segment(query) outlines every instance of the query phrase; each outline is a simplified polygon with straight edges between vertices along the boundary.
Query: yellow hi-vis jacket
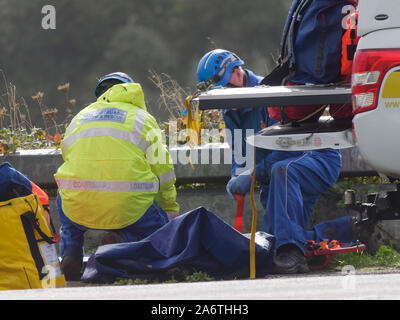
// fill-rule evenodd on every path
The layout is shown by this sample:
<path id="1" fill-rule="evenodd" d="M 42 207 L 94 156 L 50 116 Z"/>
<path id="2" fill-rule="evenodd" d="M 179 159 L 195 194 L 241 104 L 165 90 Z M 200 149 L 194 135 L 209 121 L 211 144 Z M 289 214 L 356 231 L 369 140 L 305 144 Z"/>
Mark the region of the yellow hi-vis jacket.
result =
<path id="1" fill-rule="evenodd" d="M 136 83 L 116 84 L 99 97 L 97 101 L 80 111 L 72 120 L 66 131 L 61 147 L 64 162 L 58 169 L 55 176 L 62 202 L 62 208 L 66 216 L 75 223 L 94 229 L 120 229 L 132 224 L 141 218 L 154 201 L 166 212 L 179 212 L 179 206 L 176 201 L 175 177 L 173 165 L 169 152 L 162 143 L 160 128 L 152 115 L 147 112 L 141 85 Z"/>

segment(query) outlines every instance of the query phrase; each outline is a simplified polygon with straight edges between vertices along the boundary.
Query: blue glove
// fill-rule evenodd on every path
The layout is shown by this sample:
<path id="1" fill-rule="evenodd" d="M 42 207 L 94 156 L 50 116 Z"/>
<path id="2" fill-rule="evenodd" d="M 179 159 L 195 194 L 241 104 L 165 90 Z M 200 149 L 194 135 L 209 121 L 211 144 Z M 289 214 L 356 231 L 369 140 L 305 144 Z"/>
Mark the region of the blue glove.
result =
<path id="1" fill-rule="evenodd" d="M 236 199 L 233 194 L 239 194 L 244 195 L 248 192 L 250 191 L 251 187 L 252 179 L 251 172 L 247 171 L 246 172 L 239 175 L 231 178 L 226 186 L 226 190 L 229 196 L 234 200 L 236 200 Z"/>

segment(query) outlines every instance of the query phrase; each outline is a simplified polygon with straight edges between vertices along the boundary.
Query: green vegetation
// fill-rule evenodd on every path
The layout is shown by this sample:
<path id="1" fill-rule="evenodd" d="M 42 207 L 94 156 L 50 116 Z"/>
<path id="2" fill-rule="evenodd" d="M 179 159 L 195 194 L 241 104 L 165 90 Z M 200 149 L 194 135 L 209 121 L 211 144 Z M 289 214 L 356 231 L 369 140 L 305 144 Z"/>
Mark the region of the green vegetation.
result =
<path id="1" fill-rule="evenodd" d="M 186 281 L 189 282 L 209 281 L 213 281 L 216 280 L 207 274 L 207 273 L 199 271 L 200 272 L 195 272 L 192 274 L 186 276 Z"/>
<path id="2" fill-rule="evenodd" d="M 10 130 L 11 129 L 3 128 L 0 131 L 0 154 L 6 154 L 10 152 L 16 152 L 17 148 L 28 149 L 34 149 L 45 148 L 49 147 L 48 140 L 45 139 L 45 132 L 41 129 L 33 128 L 30 134 L 26 129 L 22 129 L 17 133 Z"/>
<path id="3" fill-rule="evenodd" d="M 340 269 L 344 266 L 349 265 L 353 266 L 357 270 L 361 270 L 389 268 L 400 268 L 400 254 L 398 250 L 396 250 L 394 246 L 390 245 L 383 245 L 374 257 L 363 252 L 359 254 L 355 253 L 347 253 L 341 254 L 336 256 L 331 263 L 335 269 Z"/>
<path id="4" fill-rule="evenodd" d="M 12 83 L 8 83 L 3 73 L 3 75 L 6 92 L 0 98 L 0 154 L 14 153 L 19 149 L 32 149 L 55 148 L 59 147 L 66 127 L 72 118 L 72 111 L 70 107 L 76 105 L 76 99 L 69 99 L 69 93 L 70 83 L 58 86 L 58 91 L 62 92 L 66 100 L 66 104 L 67 116 L 64 121 L 59 124 L 55 120 L 58 112 L 57 108 L 50 108 L 46 105 L 43 92 L 38 92 L 31 97 L 31 101 L 36 102 L 36 108 L 30 108 L 24 98 L 18 98 L 16 92 L 16 88 Z M 32 122 L 31 115 L 31 110 L 39 110 L 41 115 L 41 121 Z M 41 122 L 41 126 L 37 127 L 39 122 Z"/>
<path id="5" fill-rule="evenodd" d="M 137 285 L 148 284 L 167 283 L 190 282 L 214 281 L 215 279 L 206 273 L 201 271 L 195 271 L 191 273 L 184 270 L 181 274 L 177 276 L 175 271 L 168 279 L 162 280 L 149 276 L 149 278 L 122 279 L 119 280 L 113 283 L 113 285 Z"/>

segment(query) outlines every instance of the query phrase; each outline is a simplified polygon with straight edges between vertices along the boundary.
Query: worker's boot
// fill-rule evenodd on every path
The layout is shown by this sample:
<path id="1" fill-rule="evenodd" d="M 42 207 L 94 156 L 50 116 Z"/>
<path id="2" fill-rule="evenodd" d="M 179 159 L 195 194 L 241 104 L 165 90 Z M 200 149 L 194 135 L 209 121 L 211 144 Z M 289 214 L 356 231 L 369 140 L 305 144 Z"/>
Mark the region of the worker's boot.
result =
<path id="1" fill-rule="evenodd" d="M 353 218 L 353 224 L 352 228 L 353 238 L 357 240 L 366 245 L 366 253 L 371 255 L 375 255 L 383 243 L 383 238 L 380 230 L 378 227 L 378 221 L 373 219 L 360 220 L 354 217 Z"/>
<path id="2" fill-rule="evenodd" d="M 282 246 L 277 249 L 277 253 L 275 259 L 275 273 L 282 274 L 288 274 L 305 273 L 310 272 L 304 255 L 300 249 L 296 245 L 292 244 L 287 244 Z"/>
<path id="3" fill-rule="evenodd" d="M 101 240 L 102 245 L 111 244 L 120 243 L 124 242 L 124 240 L 118 233 L 114 232 L 108 232 L 103 236 L 102 241 Z"/>
<path id="4" fill-rule="evenodd" d="M 67 256 L 63 257 L 60 265 L 61 270 L 65 277 L 66 281 L 79 281 L 81 277 L 82 261 L 83 260 L 79 258 L 71 255 L 65 255 Z"/>

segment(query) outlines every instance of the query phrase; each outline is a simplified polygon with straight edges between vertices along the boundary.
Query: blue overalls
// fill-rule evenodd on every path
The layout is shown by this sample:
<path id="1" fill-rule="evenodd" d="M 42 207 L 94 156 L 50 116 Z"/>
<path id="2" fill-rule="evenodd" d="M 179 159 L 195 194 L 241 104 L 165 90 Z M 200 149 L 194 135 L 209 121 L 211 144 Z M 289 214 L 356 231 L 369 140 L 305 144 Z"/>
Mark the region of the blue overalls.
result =
<path id="1" fill-rule="evenodd" d="M 307 230 L 314 206 L 321 195 L 329 189 L 338 179 L 341 167 L 341 156 L 339 150 L 331 149 L 296 152 L 274 151 L 264 161 L 264 168 L 270 177 L 270 181 L 266 207 L 263 217 L 262 227 L 263 231 L 273 234 L 276 238 L 276 248 L 289 243 L 295 244 L 305 253 L 307 240 L 313 240 L 320 243 L 323 239 L 334 240 L 345 243 L 353 241 L 352 228 L 352 218 L 347 216 L 317 224 L 311 230 Z"/>

